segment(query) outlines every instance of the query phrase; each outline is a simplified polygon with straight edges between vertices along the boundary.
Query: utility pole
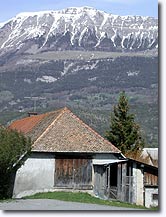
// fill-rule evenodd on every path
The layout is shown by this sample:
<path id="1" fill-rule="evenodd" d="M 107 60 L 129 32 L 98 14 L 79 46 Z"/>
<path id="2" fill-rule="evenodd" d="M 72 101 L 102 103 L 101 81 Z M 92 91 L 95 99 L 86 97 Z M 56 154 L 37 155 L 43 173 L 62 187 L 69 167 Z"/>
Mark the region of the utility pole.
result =
<path id="1" fill-rule="evenodd" d="M 41 97 L 24 97 L 24 99 L 29 99 L 33 101 L 34 103 L 33 108 L 33 112 L 36 112 L 36 105 L 38 100 L 44 100 L 47 98 Z"/>

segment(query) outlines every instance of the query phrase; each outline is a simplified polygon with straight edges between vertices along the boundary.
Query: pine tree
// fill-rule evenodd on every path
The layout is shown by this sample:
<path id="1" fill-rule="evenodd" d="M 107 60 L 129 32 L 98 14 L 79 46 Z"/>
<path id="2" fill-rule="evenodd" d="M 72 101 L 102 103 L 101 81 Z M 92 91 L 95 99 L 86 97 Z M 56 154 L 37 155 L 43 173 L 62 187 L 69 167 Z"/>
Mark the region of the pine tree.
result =
<path id="1" fill-rule="evenodd" d="M 128 99 L 125 93 L 126 92 L 121 92 L 117 106 L 114 106 L 113 111 L 111 114 L 110 130 L 106 132 L 106 137 L 107 139 L 124 153 L 131 151 L 140 150 L 142 149 L 144 145 L 144 141 L 141 135 L 140 128 L 140 126 L 135 122 L 134 118 L 134 114 L 130 114 L 129 111 L 129 106 Z"/>

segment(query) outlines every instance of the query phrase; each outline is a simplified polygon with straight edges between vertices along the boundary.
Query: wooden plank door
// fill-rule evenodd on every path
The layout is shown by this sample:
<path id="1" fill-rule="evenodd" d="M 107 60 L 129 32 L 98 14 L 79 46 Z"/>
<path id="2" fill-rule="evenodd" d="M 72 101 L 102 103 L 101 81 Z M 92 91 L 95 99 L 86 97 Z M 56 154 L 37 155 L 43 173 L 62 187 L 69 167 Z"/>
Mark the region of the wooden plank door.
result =
<path id="1" fill-rule="evenodd" d="M 92 161 L 91 159 L 75 158 L 70 158 L 68 159 L 56 159 L 55 168 L 55 187 L 68 188 L 73 188 L 82 189 L 86 188 L 88 189 L 92 187 L 91 185 L 92 177 Z"/>
<path id="2" fill-rule="evenodd" d="M 55 186 L 58 187 L 63 187 L 61 188 L 66 187 L 71 188 L 73 184 L 73 159 L 56 159 L 55 170 Z"/>

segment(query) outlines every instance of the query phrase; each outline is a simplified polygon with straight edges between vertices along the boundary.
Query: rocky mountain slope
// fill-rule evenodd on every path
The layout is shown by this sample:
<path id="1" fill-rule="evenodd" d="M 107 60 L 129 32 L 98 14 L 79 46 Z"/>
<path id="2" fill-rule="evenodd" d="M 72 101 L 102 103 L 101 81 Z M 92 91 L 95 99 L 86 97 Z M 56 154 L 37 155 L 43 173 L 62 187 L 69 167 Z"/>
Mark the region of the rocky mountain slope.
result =
<path id="1" fill-rule="evenodd" d="M 157 54 L 158 48 L 158 20 L 150 17 L 132 16 L 121 16 L 109 14 L 89 7 L 82 7 L 80 8 L 69 8 L 59 11 L 53 11 L 26 13 L 22 13 L 8 21 L 0 25 L 0 123 L 5 124 L 16 118 L 27 115 L 27 111 L 33 110 L 34 104 L 39 112 L 51 110 L 68 105 L 75 112 L 88 124 L 103 135 L 109 126 L 109 118 L 112 107 L 117 102 L 120 91 L 125 90 L 130 99 L 131 109 L 136 115 L 136 119 L 141 125 L 143 130 L 148 144 L 152 147 L 158 147 L 158 58 Z M 35 101 L 29 97 L 39 97 L 39 100 Z"/>
<path id="2" fill-rule="evenodd" d="M 157 48 L 158 44 L 158 20 L 152 17 L 132 16 L 120 16 L 111 14 L 88 7 L 81 7 L 79 8 L 73 7 L 58 11 L 50 11 L 27 13 L 21 13 L 4 24 L 0 26 L 0 49 L 1 53 L 7 50 L 15 49 L 21 51 L 33 53 L 45 50 L 80 50 L 115 51 L 138 51 Z"/>
<path id="3" fill-rule="evenodd" d="M 0 121 L 10 121 L 10 118 L 3 120 L 4 116 L 10 113 L 16 112 L 18 116 L 26 115 L 27 111 L 32 111 L 34 106 L 34 100 L 28 97 L 34 96 L 40 97 L 36 102 L 37 111 L 43 111 L 52 110 L 59 107 L 68 106 L 90 125 L 100 133 L 104 135 L 105 130 L 109 128 L 109 116 L 113 105 L 117 103 L 119 92 L 125 90 L 129 97 L 132 110 L 136 115 L 137 121 L 141 124 L 148 143 L 152 146 L 157 146 L 158 142 L 158 58 L 149 56 L 114 56 L 112 53 L 112 57 L 100 59 L 66 59 L 57 60 L 53 59 L 55 54 L 48 60 L 48 51 L 37 58 L 29 56 L 16 62 L 16 64 L 9 67 L 1 67 L 0 76 L 0 109 L 1 117 Z M 70 56 L 71 52 L 65 52 Z"/>

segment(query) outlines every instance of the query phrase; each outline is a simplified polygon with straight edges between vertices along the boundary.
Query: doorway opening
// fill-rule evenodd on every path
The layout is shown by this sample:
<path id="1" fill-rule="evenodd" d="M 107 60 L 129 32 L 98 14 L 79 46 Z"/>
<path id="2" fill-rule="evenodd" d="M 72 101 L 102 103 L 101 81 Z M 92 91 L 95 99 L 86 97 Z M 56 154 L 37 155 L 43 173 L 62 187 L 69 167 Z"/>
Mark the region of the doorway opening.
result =
<path id="1" fill-rule="evenodd" d="M 118 172 L 117 174 L 118 167 L 116 163 L 115 164 L 111 164 L 107 166 L 106 171 L 106 189 L 107 195 L 108 197 L 113 199 L 117 199 L 117 183 L 118 179 L 117 176 Z"/>

